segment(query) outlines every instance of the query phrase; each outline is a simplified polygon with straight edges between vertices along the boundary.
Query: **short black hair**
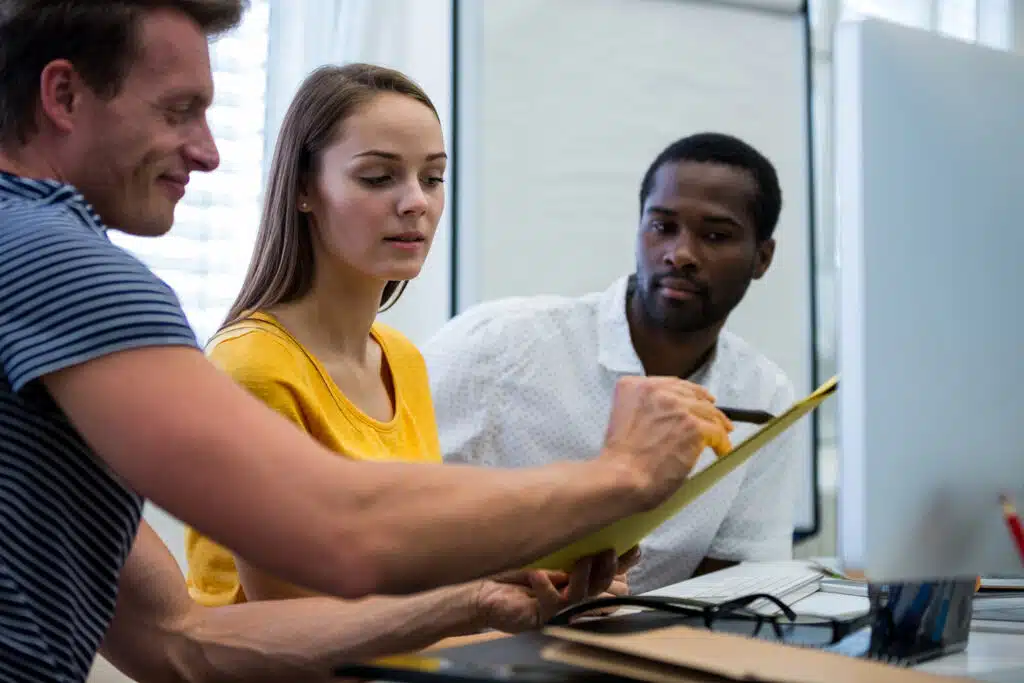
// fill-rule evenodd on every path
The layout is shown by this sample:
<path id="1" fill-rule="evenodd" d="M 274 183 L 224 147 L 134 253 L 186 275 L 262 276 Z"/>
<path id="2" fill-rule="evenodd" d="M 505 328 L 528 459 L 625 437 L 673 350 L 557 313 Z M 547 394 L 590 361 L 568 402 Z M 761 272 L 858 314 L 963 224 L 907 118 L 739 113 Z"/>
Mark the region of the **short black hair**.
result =
<path id="1" fill-rule="evenodd" d="M 778 222 L 782 204 L 782 194 L 775 168 L 767 158 L 747 143 L 733 136 L 721 133 L 703 132 L 680 139 L 668 146 L 656 157 L 647 170 L 641 183 L 639 197 L 641 215 L 646 201 L 653 190 L 655 174 L 664 164 L 681 162 L 714 163 L 735 167 L 748 171 L 753 177 L 759 189 L 753 208 L 756 225 L 756 237 L 759 242 L 771 238 Z"/>
<path id="2" fill-rule="evenodd" d="M 138 25 L 145 14 L 154 10 L 169 9 L 184 13 L 197 23 L 207 37 L 213 37 L 235 28 L 241 21 L 250 0 L 0 0 L 0 143 L 18 145 L 26 143 L 33 132 L 42 69 L 51 61 L 64 58 L 70 61 L 92 90 L 100 96 L 109 98 L 117 95 L 138 51 Z"/>

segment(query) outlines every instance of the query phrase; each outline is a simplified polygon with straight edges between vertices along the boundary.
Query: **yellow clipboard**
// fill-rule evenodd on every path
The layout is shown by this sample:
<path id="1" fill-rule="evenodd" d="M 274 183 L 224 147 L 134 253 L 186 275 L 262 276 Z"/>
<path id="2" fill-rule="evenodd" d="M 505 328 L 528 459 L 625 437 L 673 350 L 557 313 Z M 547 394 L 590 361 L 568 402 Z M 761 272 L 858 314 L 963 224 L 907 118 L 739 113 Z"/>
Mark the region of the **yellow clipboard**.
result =
<path id="1" fill-rule="evenodd" d="M 819 405 L 838 389 L 838 375 L 823 384 L 807 397 L 793 405 L 702 471 L 688 479 L 673 496 L 653 510 L 622 519 L 601 530 L 531 564 L 528 568 L 570 571 L 578 560 L 612 548 L 620 555 L 637 545 L 641 540 L 746 461 L 761 448 L 770 442 Z"/>

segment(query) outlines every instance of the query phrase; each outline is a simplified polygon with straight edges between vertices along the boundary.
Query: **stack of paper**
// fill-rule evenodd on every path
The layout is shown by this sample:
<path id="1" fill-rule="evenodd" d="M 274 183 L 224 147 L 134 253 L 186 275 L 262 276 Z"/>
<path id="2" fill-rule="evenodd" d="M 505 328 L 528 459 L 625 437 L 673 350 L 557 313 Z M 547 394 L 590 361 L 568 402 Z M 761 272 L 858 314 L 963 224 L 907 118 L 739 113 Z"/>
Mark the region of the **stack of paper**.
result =
<path id="1" fill-rule="evenodd" d="M 985 592 L 992 591 L 998 592 L 1001 591 L 1024 592 L 1024 576 L 984 576 L 981 580 L 981 590 Z"/>
<path id="2" fill-rule="evenodd" d="M 972 616 L 972 629 L 980 631 L 1024 632 L 1024 590 L 984 590 L 974 597 Z"/>

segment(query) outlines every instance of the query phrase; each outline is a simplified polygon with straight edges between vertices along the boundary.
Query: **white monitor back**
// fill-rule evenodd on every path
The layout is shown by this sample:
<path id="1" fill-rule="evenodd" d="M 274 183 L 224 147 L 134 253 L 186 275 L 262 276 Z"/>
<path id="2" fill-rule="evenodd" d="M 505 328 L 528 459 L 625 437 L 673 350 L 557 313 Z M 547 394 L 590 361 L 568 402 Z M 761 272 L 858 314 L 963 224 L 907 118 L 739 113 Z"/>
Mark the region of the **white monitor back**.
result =
<path id="1" fill-rule="evenodd" d="M 1023 571 L 1000 513 L 999 492 L 1024 493 L 1024 215 L 1024 58 L 873 19 L 839 25 L 835 47 L 836 127 L 840 261 L 840 549 L 846 565 L 864 569 L 872 579 L 891 580 Z"/>

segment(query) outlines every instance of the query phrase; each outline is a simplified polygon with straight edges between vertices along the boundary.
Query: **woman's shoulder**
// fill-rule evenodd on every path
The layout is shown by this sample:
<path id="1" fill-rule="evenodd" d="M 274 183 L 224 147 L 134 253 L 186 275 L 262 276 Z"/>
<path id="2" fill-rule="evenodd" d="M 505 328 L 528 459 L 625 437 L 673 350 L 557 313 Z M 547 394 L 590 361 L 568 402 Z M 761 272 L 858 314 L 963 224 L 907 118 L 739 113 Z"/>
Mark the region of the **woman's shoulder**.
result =
<path id="1" fill-rule="evenodd" d="M 373 333 L 379 341 L 385 346 L 385 350 L 390 356 L 395 355 L 422 359 L 422 354 L 416 345 L 405 334 L 385 323 L 379 321 L 375 321 L 372 328 Z"/>
<path id="2" fill-rule="evenodd" d="M 375 336 L 381 345 L 388 363 L 393 373 L 404 378 L 404 385 L 408 388 L 417 384 L 426 386 L 428 382 L 426 364 L 423 356 L 419 349 L 405 334 L 390 326 L 379 322 L 375 322 L 372 329 Z"/>
<path id="3" fill-rule="evenodd" d="M 269 316 L 262 313 L 254 313 L 226 325 L 213 335 L 206 346 L 206 355 L 218 366 L 232 375 L 261 376 L 275 376 L 290 373 L 303 365 L 306 355 L 302 347 Z"/>

